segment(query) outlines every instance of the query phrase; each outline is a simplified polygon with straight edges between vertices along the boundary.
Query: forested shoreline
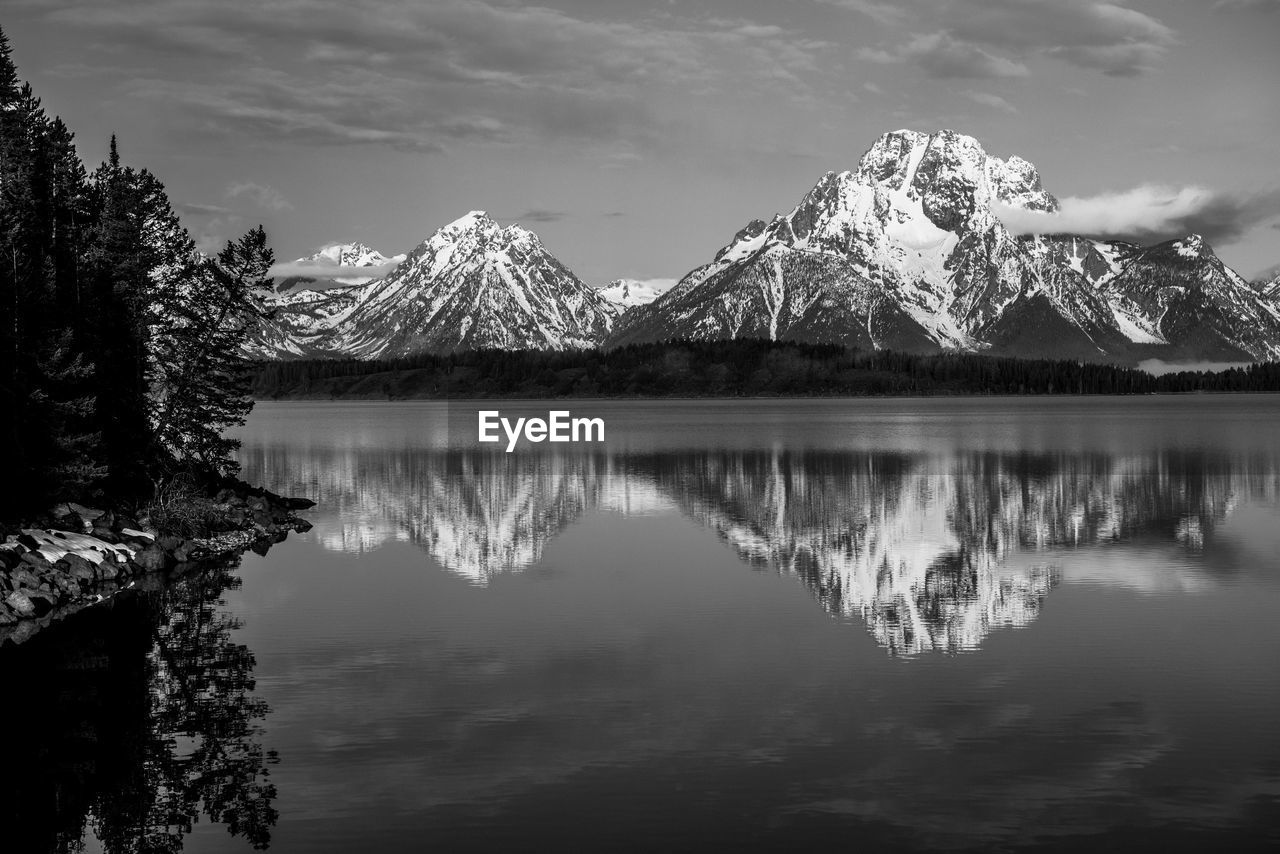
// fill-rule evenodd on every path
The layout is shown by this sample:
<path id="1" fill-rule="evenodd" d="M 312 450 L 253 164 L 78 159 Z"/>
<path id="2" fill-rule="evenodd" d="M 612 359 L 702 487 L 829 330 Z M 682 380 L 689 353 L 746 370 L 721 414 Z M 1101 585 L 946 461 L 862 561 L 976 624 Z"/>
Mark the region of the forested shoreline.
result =
<path id="1" fill-rule="evenodd" d="M 1151 394 L 1158 393 L 1280 391 L 1280 363 L 1263 363 L 1216 372 L 1185 371 L 1156 376 L 1137 369 L 1062 360 L 1036 360 L 953 352 L 924 354 L 848 349 L 840 346 L 742 339 L 723 341 L 680 341 L 633 345 L 608 350 L 530 351 L 476 350 L 444 355 L 425 354 L 389 360 L 310 360 L 259 362 L 250 388 L 256 399 L 391 399 L 798 396 Z"/>
<path id="2" fill-rule="evenodd" d="M 209 256 L 201 253 L 179 220 L 160 180 L 146 169 L 125 165 L 114 136 L 107 161 L 91 168 L 80 160 L 70 128 L 47 113 L 29 84 L 20 81 L 7 38 L 0 31 L 0 414 L 0 431 L 14 488 L 0 491 L 0 522 L 17 520 L 59 501 L 93 502 L 101 506 L 139 506 L 176 479 L 197 483 L 218 480 L 235 472 L 234 443 L 223 436 L 225 428 L 241 423 L 253 405 L 249 394 L 250 366 L 239 353 L 246 331 L 264 312 L 258 295 L 271 283 L 266 274 L 274 259 L 261 226 Z"/>

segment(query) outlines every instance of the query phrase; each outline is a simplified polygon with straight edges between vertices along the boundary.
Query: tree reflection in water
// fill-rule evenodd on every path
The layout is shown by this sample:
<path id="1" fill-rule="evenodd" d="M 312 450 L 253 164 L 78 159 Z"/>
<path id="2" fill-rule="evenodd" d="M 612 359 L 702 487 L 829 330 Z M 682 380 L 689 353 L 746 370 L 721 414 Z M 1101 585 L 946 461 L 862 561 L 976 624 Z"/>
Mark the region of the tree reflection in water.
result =
<path id="1" fill-rule="evenodd" d="M 259 850 L 267 848 L 278 816 L 269 770 L 279 757 L 262 745 L 260 723 L 270 709 L 255 693 L 253 652 L 232 637 L 240 622 L 225 609 L 222 594 L 240 584 L 231 564 L 196 571 L 161 589 L 128 591 L 115 601 L 87 610 L 65 624 L 54 626 L 21 647 L 0 649 L 0 673 L 6 674 L 10 699 L 0 711 L 0 732 L 6 733 L 6 773 L 0 787 L 0 825 L 6 828 L 4 850 L 29 852 L 84 850 L 86 836 L 96 836 L 105 852 L 178 852 L 202 815 Z"/>

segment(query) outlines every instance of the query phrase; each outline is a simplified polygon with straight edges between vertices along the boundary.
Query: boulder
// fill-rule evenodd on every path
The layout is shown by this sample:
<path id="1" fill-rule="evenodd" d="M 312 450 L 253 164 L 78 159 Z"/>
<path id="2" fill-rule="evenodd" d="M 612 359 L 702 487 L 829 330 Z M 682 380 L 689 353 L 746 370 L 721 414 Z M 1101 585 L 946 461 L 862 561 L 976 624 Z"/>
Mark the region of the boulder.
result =
<path id="1" fill-rule="evenodd" d="M 58 564 L 65 564 L 67 574 L 78 583 L 82 585 L 93 583 L 95 577 L 95 566 L 89 561 L 76 553 L 69 553 L 60 560 Z"/>
<path id="2" fill-rule="evenodd" d="M 183 544 L 183 539 L 173 535 L 162 535 L 157 538 L 156 544 L 162 549 L 166 551 L 171 552 L 175 550 Z"/>
<path id="3" fill-rule="evenodd" d="M 93 522 L 104 515 L 105 511 L 87 507 L 73 502 L 68 505 L 70 509 L 83 520 L 89 523 Z"/>
<path id="4" fill-rule="evenodd" d="M 305 510 L 316 506 L 316 502 L 309 499 L 297 497 L 293 497 L 283 499 L 283 506 L 289 510 Z"/>
<path id="5" fill-rule="evenodd" d="M 9 610 L 18 617 L 35 617 L 37 609 L 35 604 L 25 591 L 13 591 L 6 596 L 4 601 Z"/>
<path id="6" fill-rule="evenodd" d="M 8 570 L 18 566 L 21 561 L 21 556 L 17 549 L 8 547 L 0 546 L 0 570 Z"/>
<path id="7" fill-rule="evenodd" d="M 111 544 L 120 544 L 120 539 L 114 530 L 109 527 L 95 526 L 92 530 L 92 535 L 97 538 Z"/>
<path id="8" fill-rule="evenodd" d="M 40 577 L 28 568 L 21 568 L 14 571 L 10 574 L 10 580 L 14 589 L 25 588 L 33 590 L 38 588 L 41 582 Z"/>
<path id="9" fill-rule="evenodd" d="M 37 591 L 24 591 L 23 594 L 31 604 L 34 610 L 34 616 L 39 617 L 43 616 L 52 610 L 58 604 L 58 596 L 52 591 L 39 590 Z M 9 595 L 19 595 L 15 593 Z"/>
<path id="10" fill-rule="evenodd" d="M 144 571 L 151 572 L 160 571 L 171 567 L 176 563 L 176 559 L 167 551 L 154 542 L 153 544 L 147 546 L 135 554 L 133 558 L 134 563 Z"/>
<path id="11" fill-rule="evenodd" d="M 50 567 L 50 563 L 40 551 L 30 551 L 23 554 L 21 560 L 25 563 L 39 570 L 45 571 Z"/>

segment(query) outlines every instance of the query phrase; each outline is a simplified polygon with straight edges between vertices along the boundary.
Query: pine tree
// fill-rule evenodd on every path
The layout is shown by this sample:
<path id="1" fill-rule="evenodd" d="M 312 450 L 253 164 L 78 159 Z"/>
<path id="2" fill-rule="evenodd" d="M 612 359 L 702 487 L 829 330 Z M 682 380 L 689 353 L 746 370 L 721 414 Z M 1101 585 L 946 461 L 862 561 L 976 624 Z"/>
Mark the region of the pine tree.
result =
<path id="1" fill-rule="evenodd" d="M 166 334 L 157 340 L 156 362 L 165 366 L 153 389 L 153 424 L 158 440 L 179 466 L 195 469 L 205 475 L 233 474 L 239 468 L 232 455 L 239 443 L 222 435 L 227 427 L 242 425 L 253 404 L 250 394 L 252 366 L 240 351 L 247 334 L 264 316 L 261 294 L 270 291 L 268 271 L 274 260 L 261 225 L 225 247 L 214 259 L 205 259 L 179 287 L 173 313 L 166 324 Z"/>
<path id="2" fill-rule="evenodd" d="M 156 264 L 156 254 L 146 238 L 147 215 L 143 204 L 148 182 L 134 170 L 121 165 L 117 144 L 113 135 L 108 161 L 95 172 L 92 183 L 99 212 L 88 256 L 92 288 L 93 328 L 89 333 L 96 357 L 95 406 L 97 425 L 102 434 L 104 458 L 108 471 L 105 487 L 119 497 L 143 494 L 150 488 L 149 468 L 156 452 L 146 418 L 148 379 L 148 316 L 154 291 L 150 275 Z"/>

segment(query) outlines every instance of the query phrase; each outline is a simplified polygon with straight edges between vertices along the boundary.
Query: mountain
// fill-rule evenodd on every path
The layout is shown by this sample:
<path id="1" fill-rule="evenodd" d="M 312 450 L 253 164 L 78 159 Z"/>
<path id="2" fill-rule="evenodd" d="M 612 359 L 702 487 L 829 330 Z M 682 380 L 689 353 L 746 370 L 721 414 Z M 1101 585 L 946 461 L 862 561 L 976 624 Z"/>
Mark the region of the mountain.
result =
<path id="1" fill-rule="evenodd" d="M 404 260 L 404 254 L 389 258 L 361 243 L 335 244 L 324 247 L 314 254 L 286 266 L 290 272 L 307 274 L 287 276 L 276 283 L 275 292 L 264 297 L 264 304 L 270 314 L 246 343 L 245 352 L 253 358 L 316 358 L 331 355 L 329 344 L 335 324 L 356 305 L 362 286 L 374 280 L 392 265 Z M 374 275 L 333 277 L 338 270 L 348 272 L 353 268 L 368 268 Z"/>
<path id="2" fill-rule="evenodd" d="M 1147 327 L 1158 340 L 1166 341 L 1177 356 L 1185 358 L 1244 362 L 1257 358 L 1274 358 L 1280 354 L 1280 311 L 1242 277 L 1222 263 L 1198 234 L 1192 236 L 1129 252 L 1121 271 L 1101 285 L 1111 304 Z"/>
<path id="3" fill-rule="evenodd" d="M 342 335 L 342 351 L 361 357 L 391 357 L 425 351 L 441 352 L 486 347 L 509 349 L 561 349 L 593 346 L 610 330 L 617 310 L 594 289 L 587 286 L 545 249 L 536 234 L 514 224 L 503 229 L 482 211 L 473 211 L 437 231 L 383 279 L 370 285 L 351 312 Z"/>
<path id="4" fill-rule="evenodd" d="M 639 305 L 647 305 L 659 297 L 666 290 L 652 284 L 630 279 L 616 279 L 598 290 L 599 294 L 610 302 L 623 310 Z"/>
<path id="5" fill-rule="evenodd" d="M 514 224 L 503 228 L 481 211 L 474 211 L 434 232 L 382 278 L 336 291 L 302 293 L 276 300 L 272 329 L 247 349 L 256 358 L 343 357 L 394 357 L 426 351 L 440 352 L 487 347 L 510 349 L 562 349 L 594 346 L 608 333 L 619 310 L 547 252 L 535 234 Z"/>
<path id="6" fill-rule="evenodd" d="M 920 351 L 957 348 L 1024 356 L 1130 361 L 1159 354 L 1180 358 L 1201 358 L 1235 351 L 1256 359 L 1280 356 L 1280 325 L 1256 292 L 1238 287 L 1244 280 L 1223 266 L 1202 239 L 1186 238 L 1183 252 L 1070 236 L 1016 237 L 997 214 L 1001 207 L 1050 213 L 1059 207 L 1032 164 L 1016 156 L 1004 160 L 987 154 L 976 139 L 947 130 L 932 134 L 901 130 L 883 135 L 862 157 L 855 171 L 828 172 L 790 213 L 748 223 L 708 264 L 698 267 L 653 303 L 626 311 L 608 340 L 611 345 L 684 337 L 699 339 L 758 337 Z M 1201 331 L 1194 322 L 1195 312 L 1203 312 L 1211 329 Z M 1231 333 L 1230 322 L 1252 324 Z"/>
<path id="7" fill-rule="evenodd" d="M 1258 273 L 1253 279 L 1254 284 L 1264 285 L 1274 284 L 1280 281 L 1280 264 L 1276 264 L 1269 268 Z"/>
<path id="8" fill-rule="evenodd" d="M 277 283 L 276 294 L 290 294 L 306 288 L 317 289 L 326 289 L 342 285 L 363 285 L 382 275 L 390 267 L 404 259 L 404 254 L 388 257 L 360 242 L 333 244 L 323 247 L 312 255 L 298 259 L 288 266 L 291 275 L 284 277 Z M 371 268 L 371 276 L 350 275 L 351 268 Z M 334 275 L 341 272 L 347 275 Z"/>

